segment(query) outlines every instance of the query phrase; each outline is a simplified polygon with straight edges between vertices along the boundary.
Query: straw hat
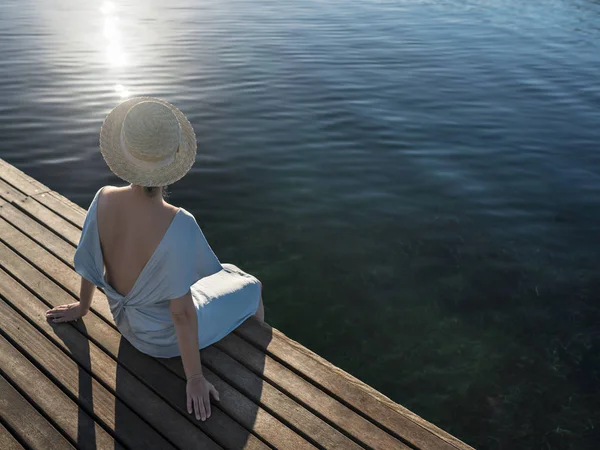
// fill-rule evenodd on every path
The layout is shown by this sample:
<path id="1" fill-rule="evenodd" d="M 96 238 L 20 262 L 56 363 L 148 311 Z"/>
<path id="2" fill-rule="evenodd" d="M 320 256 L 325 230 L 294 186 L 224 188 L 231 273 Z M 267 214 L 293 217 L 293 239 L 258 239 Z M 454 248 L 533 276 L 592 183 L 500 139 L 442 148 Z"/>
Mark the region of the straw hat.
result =
<path id="1" fill-rule="evenodd" d="M 195 161 L 196 149 L 196 139 L 193 127 L 181 111 L 166 101 L 151 97 L 137 97 L 125 101 L 113 109 L 104 120 L 100 134 L 100 150 L 107 164 L 113 173 L 127 182 L 143 186 L 165 186 L 173 183 L 183 177 L 189 170 Z"/>

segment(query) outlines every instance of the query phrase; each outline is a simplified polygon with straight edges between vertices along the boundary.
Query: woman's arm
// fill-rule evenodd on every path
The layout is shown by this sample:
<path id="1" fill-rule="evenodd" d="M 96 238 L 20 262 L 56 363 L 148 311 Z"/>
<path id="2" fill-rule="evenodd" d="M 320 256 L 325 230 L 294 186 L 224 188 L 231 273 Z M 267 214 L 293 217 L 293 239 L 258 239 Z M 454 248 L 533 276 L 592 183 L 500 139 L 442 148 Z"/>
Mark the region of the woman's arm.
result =
<path id="1" fill-rule="evenodd" d="M 95 290 L 95 285 L 91 282 L 83 277 L 81 277 L 80 294 L 80 301 L 74 303 L 61 305 L 46 311 L 46 317 L 53 320 L 53 322 L 65 322 L 79 319 L 88 313 L 93 297 Z"/>
<path id="2" fill-rule="evenodd" d="M 175 326 L 183 365 L 187 380 L 194 376 L 203 375 L 201 366 L 198 337 L 198 328 L 197 315 L 190 291 L 182 297 L 176 299 L 170 300 L 169 308 L 173 322 Z"/>
<path id="3" fill-rule="evenodd" d="M 211 416 L 210 399 L 211 392 L 218 401 L 218 393 L 212 384 L 205 379 L 202 370 L 200 356 L 198 336 L 198 323 L 197 314 L 190 291 L 180 298 L 170 300 L 169 308 L 175 328 L 187 382 L 186 388 L 187 396 L 187 407 L 188 413 L 192 413 L 192 404 L 194 407 L 196 418 L 204 420 Z"/>
<path id="4" fill-rule="evenodd" d="M 85 315 L 89 310 L 92 301 L 96 286 L 91 282 L 83 277 L 81 277 L 80 294 L 80 298 L 79 302 L 80 304 L 81 316 Z"/>

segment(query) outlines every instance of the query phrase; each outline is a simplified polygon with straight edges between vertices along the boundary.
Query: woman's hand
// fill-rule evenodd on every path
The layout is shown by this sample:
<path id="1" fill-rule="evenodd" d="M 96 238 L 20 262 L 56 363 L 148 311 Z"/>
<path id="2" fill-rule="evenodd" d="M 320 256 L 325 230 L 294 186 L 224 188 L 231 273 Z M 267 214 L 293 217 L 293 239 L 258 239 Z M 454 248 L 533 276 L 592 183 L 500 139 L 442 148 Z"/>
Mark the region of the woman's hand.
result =
<path id="1" fill-rule="evenodd" d="M 88 311 L 83 309 L 78 301 L 70 304 L 60 305 L 46 312 L 46 317 L 57 323 L 62 322 L 73 321 L 78 319 L 84 316 Z"/>
<path id="2" fill-rule="evenodd" d="M 186 388 L 187 400 L 187 407 L 188 413 L 192 413 L 192 405 L 195 412 L 196 419 L 204 421 L 211 416 L 210 395 L 212 394 L 215 400 L 219 401 L 219 393 L 211 383 L 202 375 L 194 375 L 187 380 Z"/>

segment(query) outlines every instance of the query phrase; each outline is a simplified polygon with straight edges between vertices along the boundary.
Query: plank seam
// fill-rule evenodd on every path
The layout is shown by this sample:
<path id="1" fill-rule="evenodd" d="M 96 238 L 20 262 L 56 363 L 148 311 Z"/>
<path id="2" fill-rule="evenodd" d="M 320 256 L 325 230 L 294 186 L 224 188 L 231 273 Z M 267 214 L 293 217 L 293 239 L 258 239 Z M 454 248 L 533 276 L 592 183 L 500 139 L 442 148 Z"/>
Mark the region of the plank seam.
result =
<path id="1" fill-rule="evenodd" d="M 236 330 L 233 331 L 236 335 L 254 347 L 259 351 L 263 352 L 288 369 L 298 376 L 306 381 L 324 393 L 342 404 L 358 415 L 371 423 L 383 431 L 389 434 L 407 446 L 415 450 L 421 450 L 417 446 L 380 423 L 376 419 L 372 418 L 356 408 L 352 405 L 314 380 L 302 373 L 298 371 L 290 364 L 273 354 L 267 349 L 263 349 L 249 340 L 244 338 L 244 336 Z M 320 415 L 318 412 L 313 410 L 310 406 L 306 405 L 291 392 L 287 391 L 283 387 L 277 386 L 277 388 L 284 392 L 293 399 L 301 404 L 315 414 Z M 333 427 L 338 428 L 335 424 L 330 423 Z M 241 364 L 245 365 L 242 361 L 237 361 Z M 229 356 L 235 359 L 234 354 Z M 264 375 L 258 374 L 260 376 L 264 379 Z M 338 430 L 346 432 L 342 428 Z M 414 424 L 419 425 L 415 422 L 411 420 Z M 359 445 L 366 445 L 363 442 Z M 228 355 L 229 353 L 223 349 Z M 354 440 L 351 436 L 347 436 Z M 271 382 L 266 379 L 265 381 Z M 425 430 L 430 431 L 424 428 Z"/>
<path id="2" fill-rule="evenodd" d="M 437 427 L 433 424 L 424 420 L 428 424 L 434 428 L 429 428 L 413 418 L 412 415 L 398 411 L 363 387 L 359 384 L 364 384 L 366 388 L 372 390 L 386 398 L 386 400 L 402 408 L 402 406 L 396 403 L 360 380 L 316 354 L 316 359 L 307 353 L 306 357 L 311 359 L 318 364 L 329 370 L 327 366 L 317 358 L 323 359 L 327 363 L 345 373 L 351 378 L 355 378 L 356 382 L 349 380 L 358 389 L 364 394 L 372 398 L 374 402 L 390 411 L 395 415 L 400 416 L 433 436 L 443 442 L 458 450 L 474 449 L 454 436 Z M 301 374 L 286 361 L 266 350 L 267 353 L 287 367 L 295 373 L 297 373 L 325 392 L 329 392 L 328 388 L 322 386 L 319 382 Z M 248 338 L 244 338 L 244 333 L 236 329 L 236 335 L 260 350 L 263 351 L 259 344 L 255 344 Z M 292 344 L 296 344 L 312 353 L 311 351 L 297 342 L 283 334 L 282 341 L 289 341 L 288 345 Z M 381 423 L 378 427 L 395 436 L 394 430 L 388 430 L 387 426 Z M 364 416 L 361 410 L 357 410 L 360 415 L 366 417 L 371 422 L 380 422 L 370 416 Z M 346 405 L 349 403 L 340 398 L 340 401 Z M 338 398 L 334 393 L 330 393 L 332 398 Z M 406 411 L 416 416 L 411 410 Z M 349 405 L 355 412 L 356 409 Z M 416 447 L 416 444 L 411 445 Z"/>
<path id="3" fill-rule="evenodd" d="M 56 214 L 60 217 L 65 220 L 72 225 L 78 228 L 79 228 L 78 224 L 76 223 L 68 217 L 62 214 L 61 212 L 54 209 L 49 208 L 37 198 L 38 196 L 50 194 L 54 192 L 56 192 L 52 190 L 48 190 L 48 191 L 41 192 L 30 196 L 31 198 L 35 200 L 41 205 L 45 206 Z M 71 208 L 74 212 L 75 211 L 71 206 L 63 203 L 65 207 Z M 62 203 L 60 200 L 55 198 L 56 201 Z"/>
<path id="4" fill-rule="evenodd" d="M 51 426 L 55 429 L 69 442 L 76 448 L 78 447 L 76 443 L 45 411 L 24 391 L 20 387 L 16 382 L 12 379 L 0 367 L 0 374 L 22 397 L 45 419 L 49 422 Z M 7 429 L 10 429 L 12 435 L 26 448 L 31 448 L 23 440 L 22 442 L 15 430 L 11 429 L 8 424 L 3 423 Z M 4 421 L 0 416 L 0 420 Z"/>
<path id="5" fill-rule="evenodd" d="M 261 407 L 267 412 L 277 419 L 279 420 L 278 415 L 273 414 L 266 408 L 257 403 L 253 400 L 246 396 L 242 392 L 229 382 L 225 378 L 221 376 L 220 372 L 216 370 L 212 365 L 203 362 L 202 364 L 204 365 L 219 377 L 224 383 L 228 385 L 233 389 L 241 393 L 247 399 L 252 402 L 256 405 Z M 276 450 L 274 446 L 268 442 L 262 437 L 256 433 L 253 429 L 249 429 L 225 411 L 218 404 L 212 404 L 211 402 L 211 407 L 216 407 L 229 417 L 236 422 L 243 428 L 252 434 L 266 445 Z M 160 357 L 155 359 L 164 367 L 180 379 L 185 380 L 183 377 L 162 361 Z M 289 427 L 289 424 L 282 420 L 280 420 L 284 425 Z M 300 433 L 296 433 L 298 434 L 304 438 L 304 436 Z"/>
<path id="6" fill-rule="evenodd" d="M 29 217 L 57 236 L 64 241 L 71 245 L 73 245 L 68 239 L 57 232 L 51 228 L 45 223 L 31 213 L 24 209 L 20 204 L 20 202 L 6 201 L 10 204 L 16 208 L 21 212 Z M 65 219 L 53 210 L 38 202 L 32 197 L 27 196 L 27 199 L 31 199 L 37 203 L 43 208 L 56 215 L 63 219 Z M 74 226 L 80 230 L 82 229 L 76 226 Z"/>
<path id="7" fill-rule="evenodd" d="M 29 184 L 33 185 L 33 182 L 28 179 L 29 178 L 35 182 L 39 183 L 45 189 L 40 189 L 40 191 L 33 195 L 37 195 L 53 191 L 49 187 L 44 185 L 31 177 L 28 176 L 25 172 L 21 171 L 15 167 L 5 161 L 8 165 L 16 169 L 15 174 L 17 176 Z M 23 195 L 28 196 L 32 196 L 21 189 L 17 187 L 5 178 L 2 178 L 3 181 L 11 186 Z"/>
<path id="8" fill-rule="evenodd" d="M 21 258 L 34 267 L 57 285 L 69 295 L 76 300 L 79 300 L 75 294 L 70 291 L 67 287 L 62 284 L 57 280 L 53 279 L 48 273 L 44 271 L 40 268 L 31 260 L 21 253 L 15 248 L 8 243 L 5 239 L 0 236 L 0 241 L 10 249 Z M 19 230 L 23 235 L 24 234 Z"/>
<path id="9" fill-rule="evenodd" d="M 116 395 L 116 393 L 93 373 L 82 366 L 64 349 L 58 345 L 54 339 L 27 317 L 7 299 L 4 295 L 0 294 L 0 298 L 41 334 L 46 338 L 56 347 L 76 364 L 79 370 L 83 370 L 87 373 L 117 399 L 132 411 L 139 419 L 145 423 L 170 444 L 175 448 L 178 447 L 152 425 L 139 415 L 135 408 Z M 0 329 L 0 333 L 4 337 L 48 378 L 88 414 L 93 420 L 99 424 L 116 440 L 126 448 L 129 448 L 109 429 L 111 428 L 92 412 L 87 410 L 73 395 L 40 364 L 32 358 L 30 354 L 23 349 L 20 345 L 12 340 L 4 331 Z M 3 267 L 2 268 L 5 272 L 14 279 L 13 274 Z M 47 303 L 41 299 L 43 303 L 47 305 Z M 25 288 L 28 287 L 21 285 Z M 19 282 L 19 280 L 14 281 Z"/>
<path id="10" fill-rule="evenodd" d="M 360 446 L 369 449 L 373 448 L 364 442 L 353 436 L 346 430 L 332 421 L 327 417 L 300 399 L 293 393 L 272 381 L 263 374 L 254 370 L 243 362 L 238 360 L 235 356 L 236 355 L 229 352 L 216 343 L 218 349 L 232 358 L 237 362 L 245 367 L 253 373 L 261 378 L 262 380 L 281 392 L 329 425 Z M 406 442 L 402 439 L 398 439 L 402 442 L 406 444 L 414 450 L 420 450 L 412 444 Z M 299 376 L 304 379 L 306 379 L 294 371 L 292 371 L 294 374 Z"/>
<path id="11" fill-rule="evenodd" d="M 304 432 L 298 429 L 297 427 L 290 423 L 279 414 L 274 411 L 262 402 L 256 402 L 248 397 L 242 392 L 244 396 L 254 403 L 258 405 L 297 434 L 311 443 L 311 444 L 320 449 L 324 449 L 324 447 Z M 222 374 L 222 372 L 208 363 L 204 362 L 202 363 L 211 369 L 211 370 L 227 383 L 231 385 Z M 280 389 L 267 380 L 261 378 L 276 389 L 285 394 L 285 392 Z M 290 396 L 291 399 L 299 404 L 310 412 L 313 412 L 300 403 Z M 365 445 L 348 436 L 347 436 L 363 447 Z M 239 391 L 234 385 L 233 387 Z M 218 351 L 222 351 L 220 348 Z M 325 423 L 329 423 L 326 420 Z M 314 414 L 318 417 L 320 416 Z"/>
<path id="12" fill-rule="evenodd" d="M 91 411 L 79 403 L 78 399 L 76 398 L 37 361 L 21 346 L 16 342 L 1 329 L 0 330 L 0 335 L 6 339 L 11 345 L 33 365 L 58 388 L 82 409 L 116 441 L 126 449 L 130 448 L 124 444 L 104 422 Z M 13 305 L 6 300 L 4 296 L 0 294 L 0 299 L 4 300 L 10 307 L 14 309 Z M 70 438 L 69 442 L 73 442 Z M 29 322 L 27 318 L 24 319 Z M 3 374 L 2 368 L 0 370 Z"/>
<path id="13" fill-rule="evenodd" d="M 23 234 L 43 248 L 66 265 L 74 269 L 69 263 L 68 261 L 64 260 L 61 256 L 57 254 L 44 244 L 42 240 L 35 237 L 28 233 L 24 230 L 18 227 L 18 225 L 5 216 L 0 216 L 0 219 L 4 220 L 20 231 Z M 13 206 L 15 205 L 10 204 Z"/>
<path id="14" fill-rule="evenodd" d="M 9 433 L 24 449 L 29 450 L 33 450 L 30 446 L 26 444 L 19 434 L 7 423 L 3 416 L 0 415 L 0 423 Z M 0 374 L 12 385 L 9 378 L 0 368 Z M 23 394 L 20 391 L 18 392 Z"/>

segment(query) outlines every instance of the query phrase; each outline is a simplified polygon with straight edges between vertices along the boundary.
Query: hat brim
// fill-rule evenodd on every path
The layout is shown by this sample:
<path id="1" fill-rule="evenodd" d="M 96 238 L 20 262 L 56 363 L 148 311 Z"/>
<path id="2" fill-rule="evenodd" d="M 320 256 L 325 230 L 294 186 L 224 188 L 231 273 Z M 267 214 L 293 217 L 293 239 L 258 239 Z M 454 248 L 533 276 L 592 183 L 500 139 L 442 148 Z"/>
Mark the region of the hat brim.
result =
<path id="1" fill-rule="evenodd" d="M 130 183 L 145 186 L 164 186 L 172 184 L 182 178 L 190 169 L 194 163 L 197 149 L 196 138 L 192 125 L 180 110 L 164 100 L 152 97 L 136 97 L 125 101 L 113 109 L 104 120 L 100 133 L 100 150 L 105 161 L 112 172 L 120 178 Z M 165 105 L 174 113 L 181 126 L 181 141 L 179 149 L 171 163 L 150 170 L 140 168 L 127 159 L 121 147 L 121 128 L 126 115 L 130 108 L 136 104 L 148 100 L 156 101 Z"/>

